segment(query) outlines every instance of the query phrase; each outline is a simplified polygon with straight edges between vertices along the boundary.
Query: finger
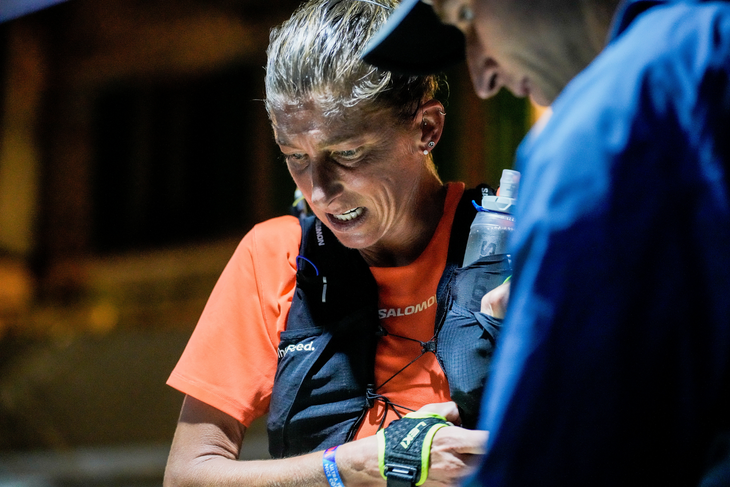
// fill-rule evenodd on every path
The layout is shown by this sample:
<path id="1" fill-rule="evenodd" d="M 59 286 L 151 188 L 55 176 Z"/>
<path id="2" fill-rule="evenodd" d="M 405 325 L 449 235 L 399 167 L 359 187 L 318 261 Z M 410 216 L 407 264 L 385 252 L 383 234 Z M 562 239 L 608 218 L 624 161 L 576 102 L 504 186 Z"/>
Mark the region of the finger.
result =
<path id="1" fill-rule="evenodd" d="M 481 312 L 500 319 L 504 318 L 509 298 L 510 290 L 510 282 L 506 282 L 484 295 L 481 301 Z"/>
<path id="2" fill-rule="evenodd" d="M 436 432 L 433 441 L 432 449 L 448 451 L 453 454 L 470 455 L 483 455 L 486 451 L 486 445 L 488 438 L 488 432 L 481 430 L 470 430 L 458 427 L 445 427 Z"/>
<path id="3" fill-rule="evenodd" d="M 455 424 L 460 424 L 460 420 L 458 408 L 455 402 L 451 401 L 440 403 L 433 403 L 425 405 L 418 410 L 420 412 L 425 412 L 438 414 L 442 416 L 447 420 Z"/>
<path id="4" fill-rule="evenodd" d="M 427 485 L 432 486 L 461 485 L 460 480 L 469 475 L 475 470 L 484 452 L 484 445 L 488 436 L 485 431 L 471 431 L 456 427 L 447 427 L 439 430 L 435 435 L 430 454 L 430 467 Z"/>

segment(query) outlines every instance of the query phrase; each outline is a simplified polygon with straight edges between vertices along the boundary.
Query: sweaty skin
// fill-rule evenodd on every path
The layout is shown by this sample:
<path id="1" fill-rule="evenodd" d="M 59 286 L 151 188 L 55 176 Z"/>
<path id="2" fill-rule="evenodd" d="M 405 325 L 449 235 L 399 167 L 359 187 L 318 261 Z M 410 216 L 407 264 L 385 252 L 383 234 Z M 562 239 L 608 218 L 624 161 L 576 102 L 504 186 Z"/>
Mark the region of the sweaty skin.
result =
<path id="1" fill-rule="evenodd" d="M 424 163 L 423 151 L 429 141 L 438 142 L 443 124 L 443 106 L 435 99 L 423 104 L 412 121 L 404 122 L 382 111 L 364 112 L 353 108 L 348 110 L 347 119 L 339 115 L 326 115 L 312 103 L 294 104 L 272 112 L 272 124 L 277 142 L 284 156 L 291 175 L 315 214 L 345 246 L 359 250 L 369 264 L 381 267 L 407 265 L 420 255 L 428 243 L 441 217 L 445 194 L 442 184 L 431 165 Z"/>
<path id="2" fill-rule="evenodd" d="M 567 7 L 543 1 L 526 8 L 516 8 L 515 2 L 508 0 L 433 0 L 433 6 L 444 22 L 455 25 L 466 35 L 467 60 L 475 91 L 482 98 L 490 98 L 504 86 L 517 97 L 529 97 L 539 105 L 547 106 L 553 101 L 571 79 L 591 62 L 604 47 L 612 12 L 609 8 L 604 12 L 582 12 L 566 11 Z"/>
<path id="3" fill-rule="evenodd" d="M 385 266 L 408 265 L 420 255 L 431 239 L 442 214 L 446 192 L 428 156 L 423 154 L 430 141 L 438 142 L 444 123 L 443 105 L 432 99 L 421 105 L 413 120 L 404 122 L 388 112 L 348 113 L 347 119 L 324 114 L 311 104 L 297 104 L 271 114 L 275 135 L 294 180 L 314 212 L 345 246 L 358 249 L 370 265 Z M 164 486 L 318 486 L 327 485 L 322 465 L 322 451 L 290 458 L 261 461 L 238 461 L 246 429 L 238 420 L 190 396 L 186 396 L 172 445 L 164 480 Z M 483 454 L 488 433 L 453 426 L 440 429 L 434 437 L 426 487 L 454 486 L 473 471 L 479 455 Z M 337 450 L 336 459 L 341 478 L 347 487 L 387 485 L 379 472 L 377 440 L 374 436 L 342 444 Z M 420 411 L 437 412 L 455 424 L 460 424 L 457 406 L 452 402 L 424 406 Z"/>

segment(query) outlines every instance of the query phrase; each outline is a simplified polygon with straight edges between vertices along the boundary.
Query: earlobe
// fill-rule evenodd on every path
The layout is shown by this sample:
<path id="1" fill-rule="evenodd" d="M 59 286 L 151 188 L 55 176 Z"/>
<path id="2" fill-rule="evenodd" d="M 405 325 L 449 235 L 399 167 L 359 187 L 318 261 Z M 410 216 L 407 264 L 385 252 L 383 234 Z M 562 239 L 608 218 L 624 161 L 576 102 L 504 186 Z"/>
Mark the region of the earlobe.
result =
<path id="1" fill-rule="evenodd" d="M 433 99 L 422 105 L 420 109 L 421 129 L 420 142 L 425 145 L 429 152 L 438 142 L 442 134 L 445 120 L 445 113 L 443 105 L 437 100 Z"/>

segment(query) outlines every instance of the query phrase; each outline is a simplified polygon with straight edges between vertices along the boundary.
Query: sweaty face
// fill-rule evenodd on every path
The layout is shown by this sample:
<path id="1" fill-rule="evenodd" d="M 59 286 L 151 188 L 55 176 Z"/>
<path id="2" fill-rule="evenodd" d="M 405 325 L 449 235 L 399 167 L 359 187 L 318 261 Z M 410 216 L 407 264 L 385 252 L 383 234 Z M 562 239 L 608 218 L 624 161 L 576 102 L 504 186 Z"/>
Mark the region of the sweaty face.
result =
<path id="1" fill-rule="evenodd" d="M 487 98 L 497 93 L 503 86 L 519 97 L 530 97 L 539 105 L 549 105 L 567 83 L 584 65 L 567 46 L 573 44 L 570 31 L 557 16 L 539 15 L 531 5 L 528 11 L 525 3 L 513 0 L 433 0 L 435 9 L 443 21 L 459 27 L 467 38 L 467 59 L 474 87 L 480 97 Z"/>
<path id="2" fill-rule="evenodd" d="M 301 105 L 290 105 L 271 114 L 276 141 L 284 156 L 291 175 L 317 217 L 327 225 L 344 245 L 351 248 L 373 250 L 402 245 L 407 240 L 416 198 L 419 180 L 424 174 L 424 156 L 418 149 L 420 134 L 417 121 L 407 124 L 399 123 L 390 111 L 382 110 L 367 112 L 352 107 L 340 115 L 326 115 L 312 103 Z"/>

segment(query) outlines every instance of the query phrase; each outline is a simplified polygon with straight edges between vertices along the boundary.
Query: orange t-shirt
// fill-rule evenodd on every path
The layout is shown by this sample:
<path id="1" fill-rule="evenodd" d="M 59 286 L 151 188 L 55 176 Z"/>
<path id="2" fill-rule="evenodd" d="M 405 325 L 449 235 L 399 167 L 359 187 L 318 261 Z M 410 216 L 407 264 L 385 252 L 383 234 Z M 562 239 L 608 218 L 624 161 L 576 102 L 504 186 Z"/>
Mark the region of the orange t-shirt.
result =
<path id="1" fill-rule="evenodd" d="M 248 427 L 252 421 L 268 411 L 278 359 L 277 347 L 281 331 L 286 330 L 286 323 L 296 282 L 296 263 L 301 237 L 301 230 L 297 218 L 284 216 L 256 225 L 242 240 L 218 281 L 185 350 L 167 382 L 171 386 L 232 416 Z M 450 183 L 443 215 L 432 239 L 422 254 L 412 263 L 403 267 L 370 268 L 378 285 L 381 323 L 389 333 L 425 342 L 432 338 L 436 312 L 436 289 L 445 265 L 451 228 L 455 211 L 464 189 L 463 183 Z M 377 390 L 395 404 L 416 410 L 425 404 L 450 400 L 448 383 L 433 353 L 428 352 Z M 375 362 L 376 385 L 382 384 L 421 353 L 421 344 L 389 335 L 378 340 Z M 356 438 L 372 435 L 377 431 L 383 411 L 382 403 L 378 401 L 361 426 Z M 386 424 L 396 418 L 390 410 Z"/>

